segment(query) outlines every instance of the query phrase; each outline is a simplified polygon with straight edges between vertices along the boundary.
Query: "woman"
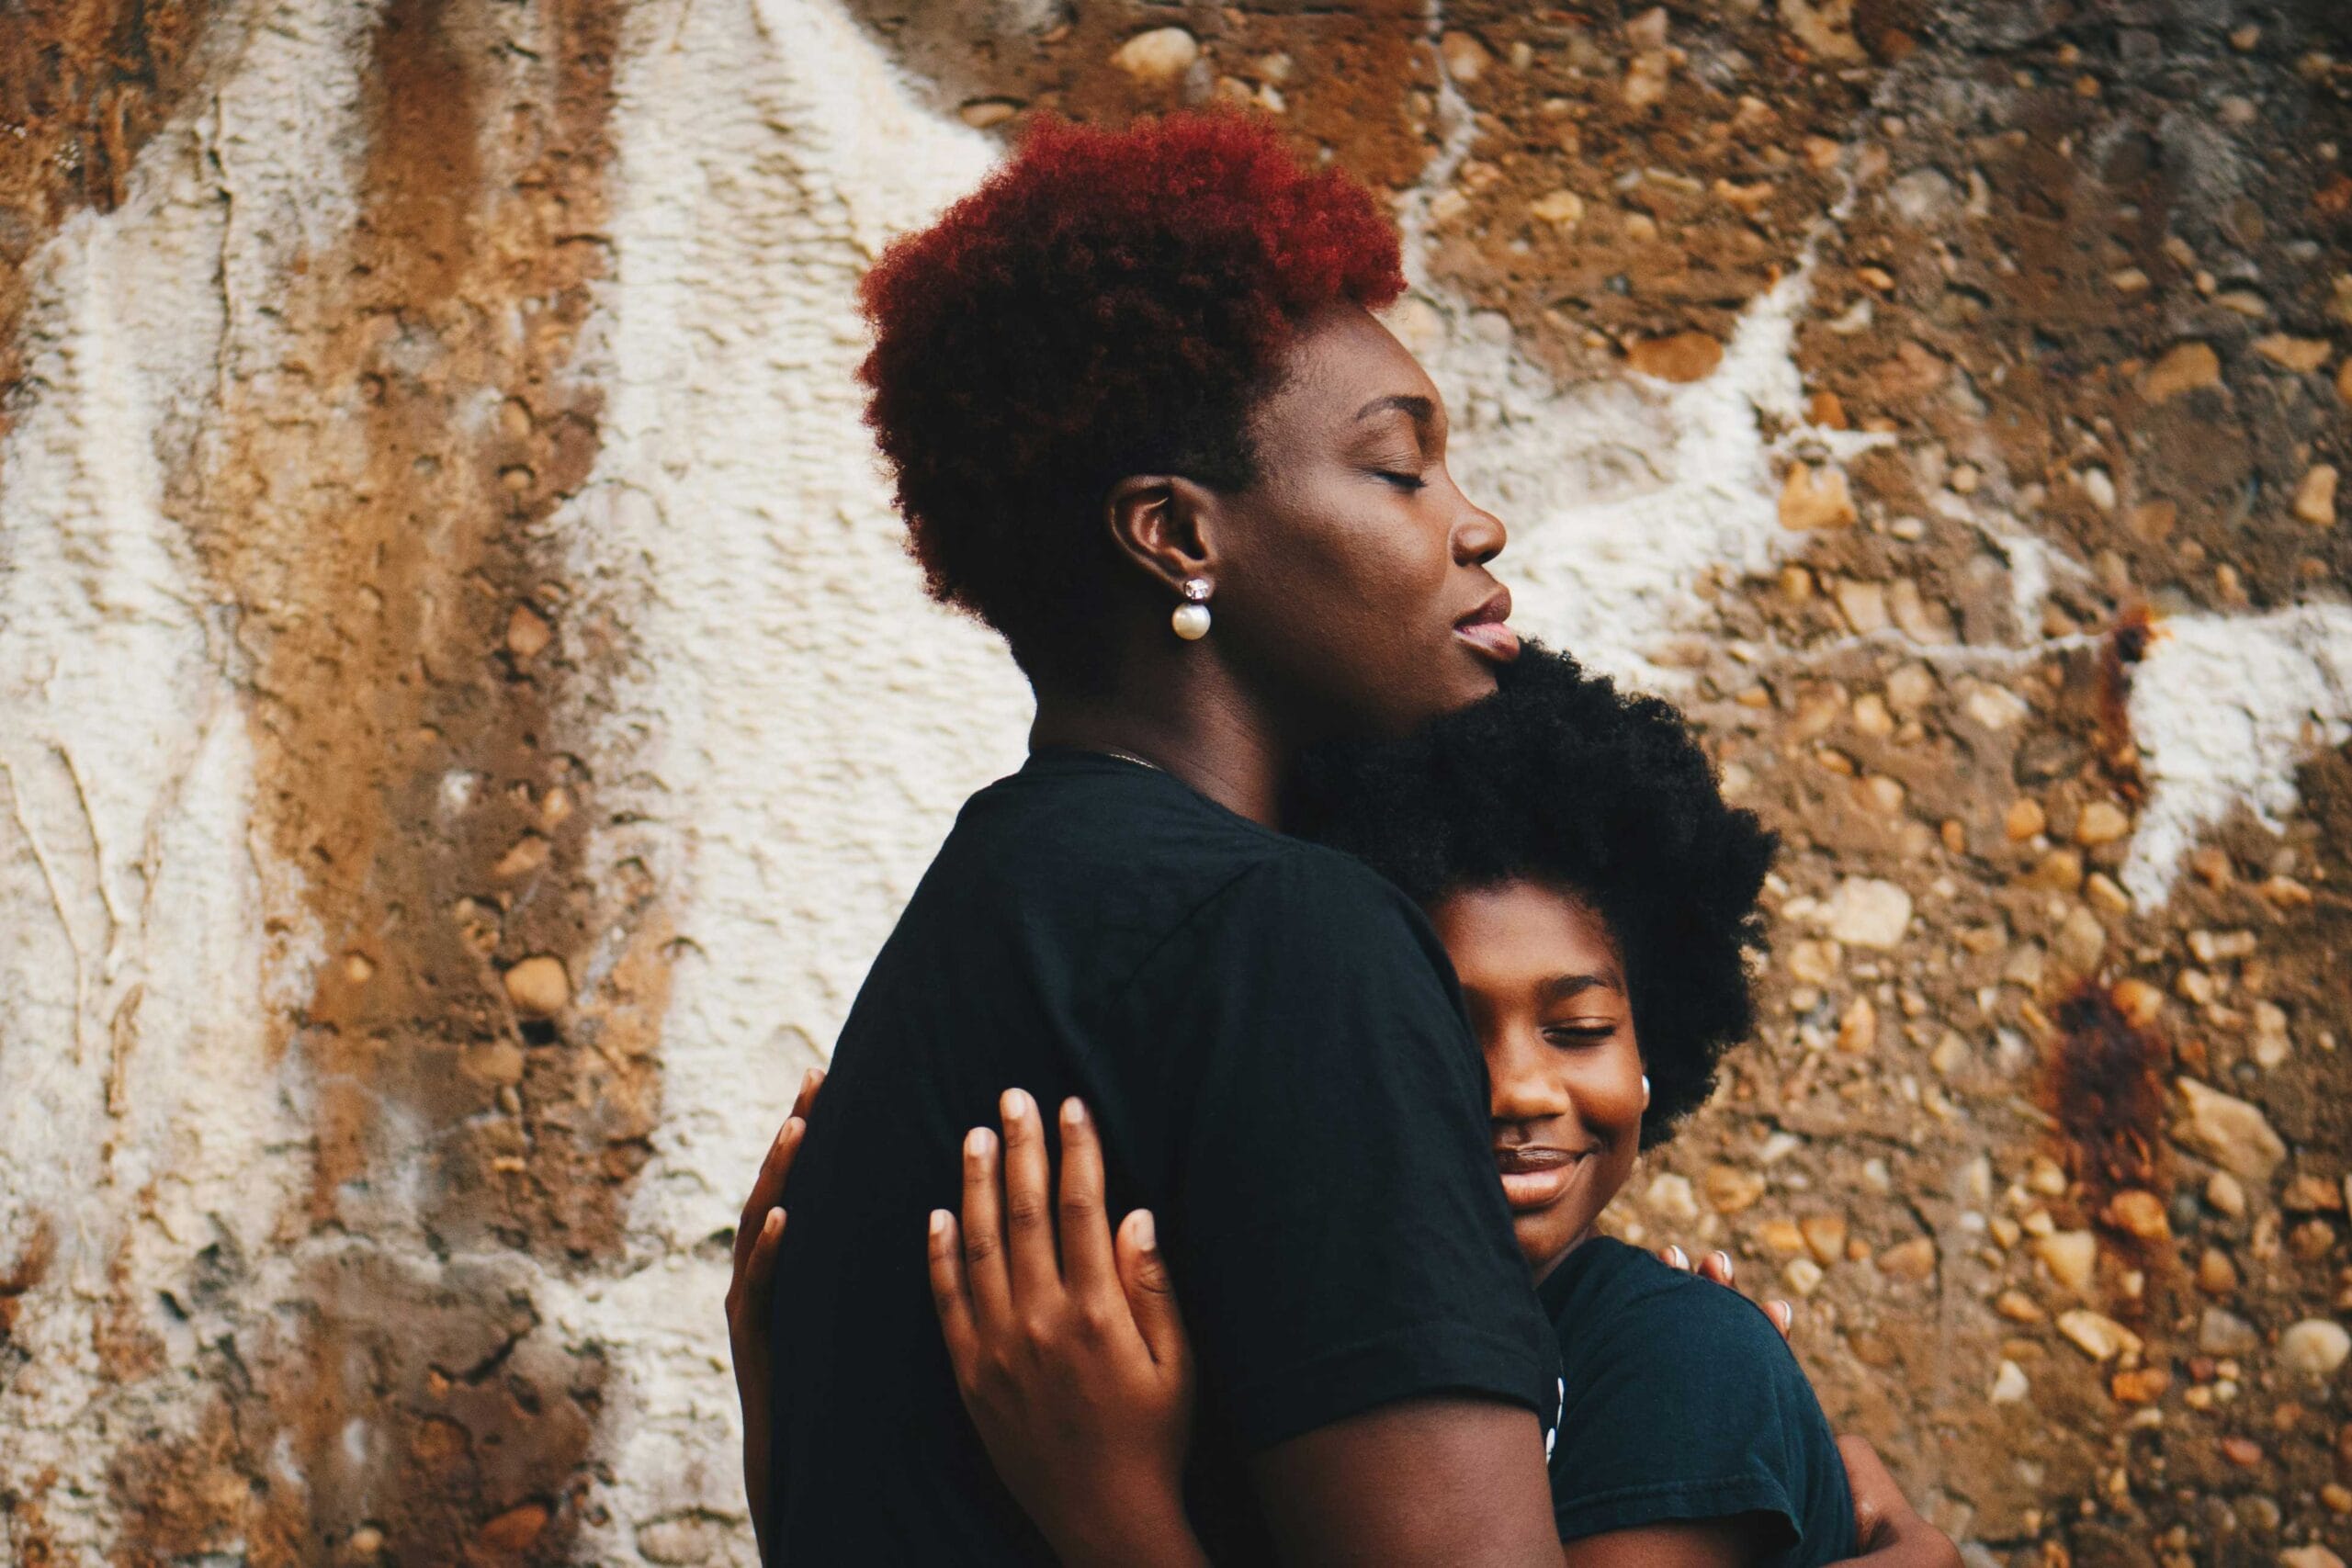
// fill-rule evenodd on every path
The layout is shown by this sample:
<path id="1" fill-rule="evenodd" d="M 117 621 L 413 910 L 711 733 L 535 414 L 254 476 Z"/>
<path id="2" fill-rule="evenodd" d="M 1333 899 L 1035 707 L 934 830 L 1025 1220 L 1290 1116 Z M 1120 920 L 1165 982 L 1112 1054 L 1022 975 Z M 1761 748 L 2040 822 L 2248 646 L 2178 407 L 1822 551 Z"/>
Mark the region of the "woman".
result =
<path id="1" fill-rule="evenodd" d="M 1046 1562 L 1052 1548 L 1000 1479 L 962 1407 L 921 1259 L 897 1244 L 958 1184 L 967 1129 L 988 1116 L 1003 1084 L 1088 1105 L 1105 1135 L 1107 1200 L 1153 1214 L 1157 1247 L 1182 1280 L 1201 1374 L 1186 1518 L 1218 1561 L 1556 1562 L 1543 1454 L 1558 1405 L 1558 1358 L 1491 1174 L 1480 1066 L 1433 933 L 1408 900 L 1351 857 L 1280 834 L 1277 807 L 1306 747 L 1338 736 L 1397 734 L 1486 696 L 1518 647 L 1487 567 L 1505 534 L 1446 474 L 1444 413 L 1427 375 L 1371 314 L 1401 289 L 1396 236 L 1367 191 L 1293 161 L 1268 130 L 1236 118 L 1192 117 L 1109 132 L 1046 126 L 976 194 L 888 252 L 868 278 L 870 416 L 932 590 L 1001 631 L 1037 694 L 1030 762 L 970 800 L 868 976 L 835 1048 L 823 1117 L 807 1124 L 775 1267 L 810 1286 L 778 1293 L 766 1317 L 778 1403 L 759 1515 L 768 1548 L 790 1562 Z M 1046 1212 L 1015 1203 L 1008 1216 L 1026 1264 Z"/>
<path id="2" fill-rule="evenodd" d="M 1395 232 L 1370 194 L 1338 173 L 1303 168 L 1262 126 L 1216 116 L 1105 130 L 1044 127 L 977 193 L 884 254 L 864 286 L 873 330 L 870 417 L 932 591 L 1001 631 L 1037 694 L 1030 762 L 968 801 L 859 992 L 797 1168 L 778 1268 L 825 1288 L 782 1292 L 772 1313 L 777 1406 L 765 1527 L 784 1557 L 805 1562 L 1035 1562 L 1049 1550 L 997 1476 L 963 1411 L 910 1237 L 959 1179 L 962 1138 L 1009 1083 L 1091 1106 L 1114 1152 L 1107 1180 L 1122 1207 L 1148 1207 L 1186 1292 L 1203 1376 L 1193 1517 L 1219 1555 L 1246 1562 L 1309 1541 L 1359 1562 L 1422 1561 L 1463 1540 L 1497 1562 L 1554 1553 L 1543 1465 L 1544 1429 L 1556 1412 L 1557 1359 L 1487 1168 L 1479 1065 L 1425 922 L 1404 897 L 1350 858 L 1279 834 L 1276 807 L 1300 750 L 1333 735 L 1396 733 L 1487 695 L 1515 649 L 1505 594 L 1487 570 L 1505 534 L 1446 474 L 1443 411 L 1426 373 L 1371 314 L 1402 288 Z M 1351 1237 L 1344 1257 L 1303 1256 L 1288 1240 L 1312 1213 Z M 1429 1497 L 1396 1485 L 1404 1454 Z"/>

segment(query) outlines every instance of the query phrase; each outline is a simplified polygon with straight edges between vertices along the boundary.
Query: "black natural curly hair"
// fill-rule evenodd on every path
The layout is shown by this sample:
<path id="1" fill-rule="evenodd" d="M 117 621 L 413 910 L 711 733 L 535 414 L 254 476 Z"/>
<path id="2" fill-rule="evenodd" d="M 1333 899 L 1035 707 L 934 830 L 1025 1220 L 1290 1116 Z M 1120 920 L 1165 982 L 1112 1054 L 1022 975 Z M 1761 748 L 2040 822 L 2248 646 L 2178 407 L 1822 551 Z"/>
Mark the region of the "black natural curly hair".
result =
<path id="1" fill-rule="evenodd" d="M 871 391 L 866 410 L 932 594 L 995 626 L 1033 680 L 1044 670 L 1069 679 L 1101 666 L 1103 585 L 1116 560 L 1100 513 L 1111 485 L 1130 474 L 1171 473 L 1229 492 L 1257 477 L 1247 422 L 1299 326 L 1343 302 L 1379 310 L 1404 288 L 1397 231 L 1377 197 L 1338 168 L 1305 163 L 1271 121 L 1226 111 L 1170 115 L 1114 130 L 1042 119 L 989 180 L 927 227 L 891 243 L 862 283 L 861 302 L 876 335 L 860 374 Z"/>
<path id="2" fill-rule="evenodd" d="M 1644 1147 L 1659 1143 L 1712 1092 L 1721 1055 L 1752 1029 L 1753 1001 L 1745 949 L 1765 946 L 1757 901 L 1779 842 L 1753 814 L 1724 803 L 1713 767 L 1679 711 L 1660 699 L 1623 692 L 1564 654 L 1532 644 L 1501 673 L 1498 694 L 1401 739 L 1330 748 L 1305 761 L 1290 810 L 1293 830 L 1358 855 L 1425 908 L 1455 892 L 1529 880 L 1559 887 L 1589 904 L 1606 922 L 1624 962 L 1636 1037 L 1653 1091 L 1643 1131 Z"/>

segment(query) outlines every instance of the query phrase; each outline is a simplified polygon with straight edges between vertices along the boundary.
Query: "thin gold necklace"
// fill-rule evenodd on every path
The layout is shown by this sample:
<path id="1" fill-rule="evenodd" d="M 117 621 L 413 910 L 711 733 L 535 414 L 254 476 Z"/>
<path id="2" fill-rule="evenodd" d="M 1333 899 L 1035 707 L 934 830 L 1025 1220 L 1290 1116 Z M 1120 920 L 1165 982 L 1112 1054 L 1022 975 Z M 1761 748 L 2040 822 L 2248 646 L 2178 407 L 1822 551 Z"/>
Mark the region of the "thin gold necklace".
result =
<path id="1" fill-rule="evenodd" d="M 1153 771 L 1166 773 L 1166 769 L 1139 755 L 1114 747 L 1102 746 L 1094 749 L 1100 753 L 1138 764 Z"/>

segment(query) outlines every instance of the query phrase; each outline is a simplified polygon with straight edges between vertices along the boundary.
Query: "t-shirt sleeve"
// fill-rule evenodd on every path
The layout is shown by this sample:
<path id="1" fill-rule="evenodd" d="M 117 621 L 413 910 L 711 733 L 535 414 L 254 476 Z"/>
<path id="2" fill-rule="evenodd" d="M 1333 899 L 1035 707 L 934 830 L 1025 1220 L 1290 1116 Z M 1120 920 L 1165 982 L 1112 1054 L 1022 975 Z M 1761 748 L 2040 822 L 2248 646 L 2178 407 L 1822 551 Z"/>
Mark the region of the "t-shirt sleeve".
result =
<path id="1" fill-rule="evenodd" d="M 1818 1472 L 1839 1461 L 1809 1383 L 1778 1332 L 1755 1306 L 1728 1289 L 1681 1276 L 1600 1329 L 1607 1340 L 1577 1359 L 1587 1374 L 1570 1389 L 1551 1464 L 1555 1519 L 1563 1541 L 1652 1525 L 1758 1515 L 1769 1520 L 1769 1551 L 1784 1551 L 1821 1523 L 1826 1482 L 1843 1496 L 1842 1467 L 1833 1478 Z"/>
<path id="2" fill-rule="evenodd" d="M 1523 1404 L 1549 1423 L 1556 1411 L 1556 1350 L 1513 1237 L 1490 1157 L 1483 1064 L 1464 1021 L 1445 955 L 1417 909 L 1384 880 L 1333 852 L 1299 846 L 1243 874 L 1163 946 L 1125 989 L 1126 1027 L 1162 1043 L 1158 1089 L 1179 1101 L 1167 1107 L 1162 1236 L 1204 1373 L 1204 1411 L 1250 1453 L 1364 1410 L 1416 1396 L 1455 1393 Z"/>

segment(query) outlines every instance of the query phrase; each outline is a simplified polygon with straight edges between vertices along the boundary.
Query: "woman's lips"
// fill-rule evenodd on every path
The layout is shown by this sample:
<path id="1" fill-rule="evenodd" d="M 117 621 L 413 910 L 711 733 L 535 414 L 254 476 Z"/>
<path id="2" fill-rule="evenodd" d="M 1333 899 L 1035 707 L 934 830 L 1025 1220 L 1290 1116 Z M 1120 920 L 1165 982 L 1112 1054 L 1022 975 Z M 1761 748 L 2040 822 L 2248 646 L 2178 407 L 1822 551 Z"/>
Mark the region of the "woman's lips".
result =
<path id="1" fill-rule="evenodd" d="M 1454 633 L 1482 655 L 1498 663 L 1507 663 L 1517 658 L 1521 650 L 1520 636 L 1506 624 L 1513 605 L 1508 589 L 1499 588 L 1482 605 L 1455 623 Z"/>
<path id="2" fill-rule="evenodd" d="M 1517 659 L 1521 650 L 1521 642 L 1518 634 L 1507 625 L 1499 622 L 1473 622 L 1455 626 L 1455 635 L 1469 644 L 1481 654 L 1498 663 L 1506 663 Z"/>
<path id="3" fill-rule="evenodd" d="M 1577 1167 L 1586 1156 L 1580 1153 L 1548 1147 L 1528 1146 L 1497 1146 L 1493 1152 L 1507 1203 L 1515 1211 L 1539 1210 L 1556 1202 L 1566 1191 Z"/>

